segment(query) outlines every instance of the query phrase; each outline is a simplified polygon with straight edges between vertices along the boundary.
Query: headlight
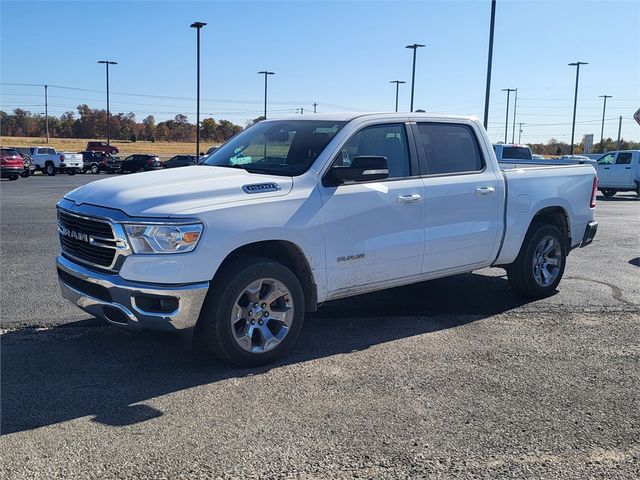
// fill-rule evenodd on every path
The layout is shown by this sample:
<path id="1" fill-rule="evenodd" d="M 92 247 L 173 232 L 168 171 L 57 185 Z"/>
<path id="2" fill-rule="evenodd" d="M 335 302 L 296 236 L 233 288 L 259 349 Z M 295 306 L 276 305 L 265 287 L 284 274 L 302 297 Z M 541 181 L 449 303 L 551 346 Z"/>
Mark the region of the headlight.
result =
<path id="1" fill-rule="evenodd" d="M 165 254 L 190 252 L 194 250 L 201 236 L 203 228 L 201 224 L 179 225 L 162 224 L 156 225 L 144 225 L 126 224 L 125 228 L 132 249 L 134 253 L 161 253 Z"/>

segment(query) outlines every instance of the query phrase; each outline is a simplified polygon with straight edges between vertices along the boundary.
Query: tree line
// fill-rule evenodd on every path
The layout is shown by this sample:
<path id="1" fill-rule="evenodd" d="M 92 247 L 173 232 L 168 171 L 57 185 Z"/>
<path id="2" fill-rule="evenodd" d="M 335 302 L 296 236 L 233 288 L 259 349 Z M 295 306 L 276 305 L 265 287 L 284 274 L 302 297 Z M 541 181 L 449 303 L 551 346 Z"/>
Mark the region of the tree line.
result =
<path id="1" fill-rule="evenodd" d="M 533 143 L 529 144 L 534 153 L 544 155 L 569 155 L 571 150 L 570 144 L 556 140 L 555 138 L 552 138 L 545 143 Z M 619 143 L 615 140 L 611 138 L 606 138 L 599 142 L 595 143 L 591 149 L 591 153 L 597 153 L 617 150 L 640 149 L 640 142 L 627 141 L 622 138 Z M 574 145 L 574 154 L 578 155 L 584 153 L 584 143 L 581 142 Z"/>
<path id="2" fill-rule="evenodd" d="M 188 142 L 195 141 L 196 133 L 196 126 L 189 122 L 186 115 L 178 114 L 172 119 L 157 123 L 153 115 L 149 115 L 140 122 L 137 121 L 134 112 L 110 114 L 110 132 L 112 140 L 131 141 L 143 140 L 150 141 L 173 141 Z M 107 138 L 107 114 L 105 109 L 93 109 L 83 103 L 77 107 L 77 113 L 70 111 L 66 112 L 59 117 L 48 115 L 49 135 L 53 138 L 84 138 L 88 139 Z M 44 137 L 46 133 L 45 116 L 17 108 L 11 114 L 0 110 L 0 130 L 4 136 Z M 202 139 L 220 143 L 225 141 L 244 128 L 224 119 L 217 121 L 213 118 L 206 118 L 201 121 L 200 135 Z M 247 123 L 252 124 L 255 120 Z"/>

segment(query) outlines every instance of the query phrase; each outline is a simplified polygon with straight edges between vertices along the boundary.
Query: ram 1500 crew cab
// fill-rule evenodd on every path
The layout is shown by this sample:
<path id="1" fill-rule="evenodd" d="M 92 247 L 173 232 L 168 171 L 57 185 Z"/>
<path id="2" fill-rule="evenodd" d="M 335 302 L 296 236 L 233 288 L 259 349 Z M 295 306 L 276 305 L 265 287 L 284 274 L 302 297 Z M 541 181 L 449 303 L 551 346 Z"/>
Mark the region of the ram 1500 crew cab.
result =
<path id="1" fill-rule="evenodd" d="M 477 119 L 412 114 L 321 115 L 261 121 L 227 142 L 201 165 L 96 181 L 70 192 L 57 205 L 61 250 L 56 262 L 63 295 L 85 311 L 125 327 L 173 330 L 188 329 L 223 359 L 242 365 L 262 364 L 286 353 L 299 335 L 305 313 L 330 300 L 495 266 L 505 267 L 514 292 L 529 297 L 549 296 L 560 283 L 570 249 L 590 244 L 595 234 L 595 169 L 587 165 L 533 167 L 501 170 L 486 133 Z"/>
<path id="2" fill-rule="evenodd" d="M 604 196 L 609 197 L 614 195 L 619 191 L 635 191 L 638 196 L 640 196 L 640 150 L 627 150 L 625 151 L 616 151 L 610 152 L 600 158 L 597 162 L 597 168 L 599 187 Z"/>

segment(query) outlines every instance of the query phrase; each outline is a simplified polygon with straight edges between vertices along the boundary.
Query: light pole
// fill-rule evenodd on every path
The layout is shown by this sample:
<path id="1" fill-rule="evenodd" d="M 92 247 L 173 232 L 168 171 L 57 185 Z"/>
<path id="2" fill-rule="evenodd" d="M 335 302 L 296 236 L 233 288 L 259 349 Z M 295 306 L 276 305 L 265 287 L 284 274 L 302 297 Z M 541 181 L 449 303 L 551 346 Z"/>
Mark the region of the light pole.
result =
<path id="1" fill-rule="evenodd" d="M 517 102 L 518 90 L 516 87 L 515 90 L 514 106 L 513 115 L 513 119 L 512 138 L 512 143 L 514 143 L 515 137 L 515 132 L 516 116 Z"/>
<path id="2" fill-rule="evenodd" d="M 578 86 L 580 65 L 587 65 L 589 62 L 583 62 L 580 61 L 571 63 L 567 65 L 576 67 L 576 80 L 575 85 L 574 106 L 573 113 L 572 130 L 571 139 L 570 154 L 573 155 L 574 149 L 574 138 L 575 128 L 576 114 L 577 104 Z"/>
<path id="3" fill-rule="evenodd" d="M 109 97 L 109 65 L 116 65 L 117 62 L 106 60 L 102 60 L 97 62 L 99 64 L 105 64 L 106 70 L 106 88 L 107 122 L 107 154 L 109 155 L 111 154 L 110 147 L 110 120 Z"/>
<path id="4" fill-rule="evenodd" d="M 410 111 L 413 112 L 414 100 L 415 75 L 416 59 L 416 53 L 418 48 L 424 47 L 426 46 L 422 44 L 418 44 L 414 43 L 415 44 L 408 45 L 404 48 L 413 49 L 413 60 L 412 75 L 411 94 L 410 107 Z"/>
<path id="5" fill-rule="evenodd" d="M 314 113 L 317 113 L 317 104 L 315 101 L 313 104 Z"/>
<path id="6" fill-rule="evenodd" d="M 46 140 L 47 145 L 49 142 L 49 133 L 48 112 L 48 85 L 44 85 L 45 107 L 45 118 Z"/>
<path id="7" fill-rule="evenodd" d="M 404 81 L 396 80 L 388 82 L 390 83 L 394 83 L 396 84 L 395 103 L 395 112 L 398 112 L 398 108 L 399 88 L 399 84 L 403 84 L 407 82 Z"/>
<path id="8" fill-rule="evenodd" d="M 200 32 L 201 28 L 208 24 L 201 22 L 195 22 L 190 25 L 190 28 L 195 28 L 197 32 L 197 97 L 196 120 L 196 159 L 200 159 Z"/>
<path id="9" fill-rule="evenodd" d="M 487 130 L 488 122 L 490 92 L 491 78 L 492 60 L 493 48 L 494 30 L 495 20 L 496 0 L 492 0 L 491 9 L 490 31 L 489 44 L 488 58 L 487 69 L 486 88 L 485 97 L 484 120 L 484 126 Z"/>
<path id="10" fill-rule="evenodd" d="M 601 131 L 601 142 L 600 140 L 601 148 L 601 152 L 604 153 L 603 134 L 605 118 L 605 114 L 606 108 L 607 98 L 612 98 L 612 96 L 610 95 L 600 95 L 599 98 L 603 98 L 604 99 L 603 108 L 602 120 Z"/>
<path id="11" fill-rule="evenodd" d="M 518 126 L 519 124 L 519 139 L 518 144 L 522 143 L 521 142 L 521 136 L 523 131 L 522 128 L 523 123 L 519 123 Z"/>
<path id="12" fill-rule="evenodd" d="M 505 116 L 505 129 L 504 142 L 506 145 L 507 141 L 508 130 L 509 110 L 509 104 L 510 92 L 515 91 L 515 89 L 514 89 L 506 88 L 508 89 L 503 89 L 500 91 L 506 91 L 507 93 L 506 118 Z"/>
<path id="13" fill-rule="evenodd" d="M 273 75 L 276 73 L 269 71 L 259 71 L 258 74 L 260 74 L 264 75 L 264 117 L 266 120 L 267 116 L 267 78 L 269 75 Z"/>

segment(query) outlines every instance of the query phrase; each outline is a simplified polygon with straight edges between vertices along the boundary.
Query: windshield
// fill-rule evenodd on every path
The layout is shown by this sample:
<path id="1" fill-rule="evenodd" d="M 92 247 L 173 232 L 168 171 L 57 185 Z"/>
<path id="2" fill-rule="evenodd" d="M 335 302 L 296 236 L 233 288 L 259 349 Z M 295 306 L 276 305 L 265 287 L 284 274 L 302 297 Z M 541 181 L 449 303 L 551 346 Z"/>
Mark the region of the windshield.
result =
<path id="1" fill-rule="evenodd" d="M 231 139 L 203 161 L 205 165 L 236 168 L 242 168 L 252 173 L 262 173 L 286 176 L 296 176 L 306 172 L 331 140 L 347 122 L 303 120 L 283 120 L 279 121 L 260 122 Z"/>

